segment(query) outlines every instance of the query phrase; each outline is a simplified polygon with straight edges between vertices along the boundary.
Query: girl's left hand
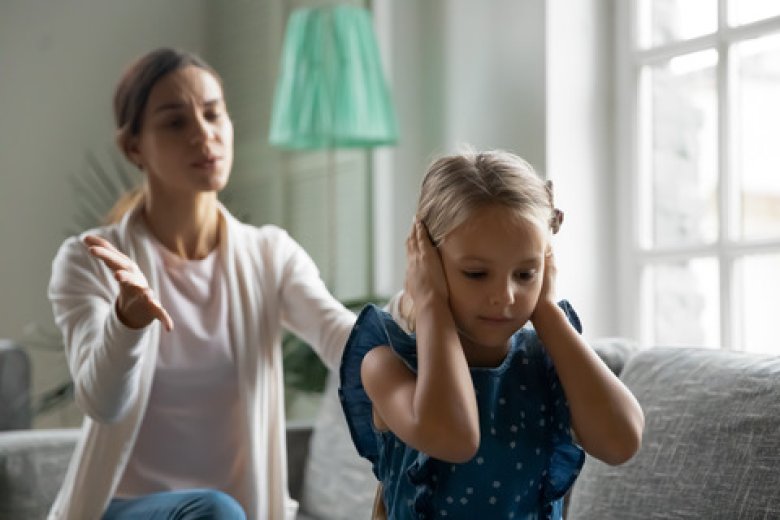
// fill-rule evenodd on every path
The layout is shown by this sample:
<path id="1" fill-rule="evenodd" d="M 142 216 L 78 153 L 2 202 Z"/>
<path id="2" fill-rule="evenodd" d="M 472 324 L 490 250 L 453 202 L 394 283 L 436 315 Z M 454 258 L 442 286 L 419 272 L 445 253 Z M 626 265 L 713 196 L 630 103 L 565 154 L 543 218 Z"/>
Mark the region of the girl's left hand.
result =
<path id="1" fill-rule="evenodd" d="M 557 306 L 555 292 L 555 288 L 557 273 L 557 268 L 555 262 L 554 254 L 551 245 L 548 245 L 545 256 L 544 263 L 544 270 L 542 286 L 537 304 L 531 319 L 533 320 L 538 310 L 546 304 L 550 303 L 554 306 Z"/>

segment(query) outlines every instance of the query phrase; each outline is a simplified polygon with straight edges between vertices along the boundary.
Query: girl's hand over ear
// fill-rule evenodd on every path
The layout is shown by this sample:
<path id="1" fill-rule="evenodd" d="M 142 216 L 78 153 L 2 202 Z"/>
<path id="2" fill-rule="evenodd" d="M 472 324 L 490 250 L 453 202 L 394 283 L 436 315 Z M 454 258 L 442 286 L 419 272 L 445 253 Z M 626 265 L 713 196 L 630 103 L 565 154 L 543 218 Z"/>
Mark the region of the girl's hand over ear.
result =
<path id="1" fill-rule="evenodd" d="M 415 218 L 411 231 L 407 239 L 407 267 L 405 281 L 405 292 L 410 295 L 416 307 L 435 301 L 448 302 L 448 288 L 439 251 L 432 243 L 425 225 Z"/>
<path id="2" fill-rule="evenodd" d="M 532 323 L 536 317 L 538 312 L 541 312 L 544 307 L 550 304 L 557 309 L 555 285 L 556 285 L 557 269 L 555 262 L 552 246 L 548 245 L 545 256 L 544 263 L 544 269 L 542 286 L 538 302 L 531 317 Z"/>
<path id="3" fill-rule="evenodd" d="M 102 261 L 113 273 L 120 286 L 120 292 L 116 302 L 116 312 L 120 321 L 130 328 L 139 329 L 147 326 L 155 319 L 159 319 L 169 332 L 173 329 L 173 321 L 151 290 L 145 277 L 135 262 L 121 252 L 110 242 L 100 237 L 93 235 L 89 235 L 84 238 L 84 243 L 92 255 Z"/>

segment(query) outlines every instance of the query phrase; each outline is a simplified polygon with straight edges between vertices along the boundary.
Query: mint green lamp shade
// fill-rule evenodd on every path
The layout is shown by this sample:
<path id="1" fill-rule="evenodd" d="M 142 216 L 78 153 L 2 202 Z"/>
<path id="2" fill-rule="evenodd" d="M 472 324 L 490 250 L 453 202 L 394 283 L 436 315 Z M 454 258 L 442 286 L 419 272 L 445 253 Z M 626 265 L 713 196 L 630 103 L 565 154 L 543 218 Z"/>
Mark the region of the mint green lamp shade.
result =
<path id="1" fill-rule="evenodd" d="M 397 122 L 384 76 L 370 14 L 365 9 L 344 5 L 298 9 L 291 14 L 287 25 L 281 61 L 281 69 L 276 88 L 268 142 L 275 146 L 291 149 L 313 149 L 343 147 L 371 147 L 396 143 L 398 137 Z"/>

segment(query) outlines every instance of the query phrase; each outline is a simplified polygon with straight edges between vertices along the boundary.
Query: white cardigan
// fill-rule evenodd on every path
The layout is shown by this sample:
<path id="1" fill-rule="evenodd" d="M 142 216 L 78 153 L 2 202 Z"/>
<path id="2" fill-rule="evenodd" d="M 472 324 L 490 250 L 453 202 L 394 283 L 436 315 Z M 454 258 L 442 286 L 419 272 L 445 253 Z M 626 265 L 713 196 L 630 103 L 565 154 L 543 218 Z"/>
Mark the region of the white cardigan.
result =
<path id="1" fill-rule="evenodd" d="M 229 290 L 229 328 L 236 355 L 242 400 L 245 404 L 252 460 L 246 476 L 255 492 L 248 519 L 277 520 L 294 518 L 298 505 L 288 495 L 281 345 L 282 326 L 287 328 L 312 345 L 330 368 L 339 367 L 341 352 L 356 317 L 329 294 L 311 258 L 285 231 L 273 226 L 255 227 L 238 222 L 221 206 L 220 246 Z M 113 309 L 119 288 L 109 269 L 89 254 L 80 237 L 71 237 L 62 244 L 53 262 L 49 293 L 56 322 L 63 334 L 69 368 L 75 384 L 75 399 L 86 415 L 79 440 L 61 488 L 49 514 L 49 520 L 97 520 L 102 515 L 121 478 L 143 418 L 155 367 L 161 327 L 159 320 L 140 330 L 131 330 L 119 322 Z M 153 267 L 153 246 L 136 231 L 139 209 L 127 214 L 119 224 L 88 231 L 106 238 L 137 263 L 154 291 L 159 287 Z"/>

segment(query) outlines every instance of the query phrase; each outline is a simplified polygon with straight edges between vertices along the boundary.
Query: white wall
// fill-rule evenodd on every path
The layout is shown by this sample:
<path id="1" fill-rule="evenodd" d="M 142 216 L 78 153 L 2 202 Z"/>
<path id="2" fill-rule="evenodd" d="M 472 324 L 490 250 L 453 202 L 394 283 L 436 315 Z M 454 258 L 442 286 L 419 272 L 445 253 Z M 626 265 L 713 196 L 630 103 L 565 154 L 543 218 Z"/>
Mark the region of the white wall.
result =
<path id="1" fill-rule="evenodd" d="M 0 194 L 0 294 L 4 295 L 0 319 L 0 336 L 21 339 L 30 323 L 53 326 L 46 290 L 49 278 L 51 261 L 68 228 L 72 227 L 76 204 L 69 178 L 85 167 L 85 152 L 91 151 L 102 153 L 113 148 L 111 96 L 121 70 L 135 57 L 158 45 L 174 45 L 200 52 L 205 50 L 206 0 L 140 0 L 131 2 L 98 0 L 4 0 L 0 5 Z M 62 366 L 40 354 L 34 362 L 34 391 L 39 392 Z"/>
<path id="2" fill-rule="evenodd" d="M 582 318 L 585 336 L 590 338 L 618 335 L 617 287 L 616 198 L 613 146 L 614 96 L 612 85 L 614 65 L 613 37 L 613 0 L 548 0 L 547 5 L 547 130 L 546 137 L 547 171 L 556 188 L 556 203 L 565 213 L 564 225 L 555 240 L 557 264 L 559 268 L 559 295 L 569 299 Z"/>
<path id="3" fill-rule="evenodd" d="M 443 148 L 443 127 L 445 119 L 442 87 L 444 45 L 442 7 L 441 1 L 418 2 L 411 0 L 375 0 L 374 5 L 374 20 L 399 124 L 399 142 L 397 146 L 380 149 L 375 153 L 375 233 L 376 289 L 379 295 L 390 296 L 402 287 L 405 268 L 404 243 L 415 211 L 418 188 L 425 168 L 435 154 Z"/>
<path id="4" fill-rule="evenodd" d="M 375 0 L 374 5 L 376 24 L 400 124 L 400 143 L 396 147 L 378 151 L 376 161 L 376 228 L 377 287 L 380 294 L 391 294 L 402 287 L 405 265 L 404 244 L 415 209 L 419 185 L 426 166 L 438 154 L 455 152 L 460 145 L 471 144 L 478 148 L 502 148 L 521 154 L 543 173 L 546 167 L 545 134 L 545 9 L 543 0 L 489 0 L 477 2 L 470 0 L 442 0 L 419 2 L 412 0 Z"/>
<path id="5" fill-rule="evenodd" d="M 282 225 L 284 211 L 282 177 L 279 173 L 282 167 L 282 154 L 268 145 L 268 132 L 283 36 L 289 0 L 264 0 L 255 1 L 208 2 L 208 37 L 206 58 L 222 75 L 229 110 L 235 131 L 235 160 L 230 182 L 221 198 L 229 198 L 229 205 L 237 215 L 255 224 L 271 222 Z"/>
<path id="6" fill-rule="evenodd" d="M 580 1 L 448 0 L 417 2 L 410 0 L 378 0 L 374 2 L 376 21 L 402 129 L 399 146 L 378 152 L 376 159 L 376 221 L 377 283 L 380 293 L 390 294 L 402 287 L 405 264 L 403 244 L 414 212 L 419 183 L 425 167 L 433 155 L 455 151 L 460 144 L 469 143 L 478 148 L 504 148 L 526 157 L 540 172 L 556 182 L 557 205 L 565 211 L 567 219 L 555 242 L 559 268 L 558 295 L 570 300 L 583 318 L 586 338 L 617 335 L 615 262 L 613 165 L 611 148 L 613 111 L 612 0 L 586 0 Z"/>
<path id="7" fill-rule="evenodd" d="M 493 0 L 477 2 L 470 0 L 448 0 L 441 5 L 444 17 L 443 78 L 440 94 L 444 100 L 444 119 L 441 125 L 444 135 L 444 150 L 453 151 L 462 143 L 468 143 L 479 149 L 506 149 L 521 155 L 543 174 L 546 168 L 545 139 L 545 2 L 541 0 Z"/>
<path id="8" fill-rule="evenodd" d="M 51 260 L 75 211 L 74 197 L 68 177 L 85 167 L 85 151 L 101 152 L 113 146 L 111 95 L 121 70 L 136 56 L 157 45 L 176 44 L 201 52 L 204 46 L 205 1 L 126 2 L 97 0 L 68 0 L 57 2 L 37 0 L 11 0 L 0 3 L 0 117 L 0 144 L 2 152 L 2 175 L 0 179 L 0 241 L 3 245 L 0 293 L 7 297 L 13 294 L 13 304 L 7 300 L 0 315 L 0 335 L 19 338 L 25 325 L 51 313 L 45 292 Z"/>

